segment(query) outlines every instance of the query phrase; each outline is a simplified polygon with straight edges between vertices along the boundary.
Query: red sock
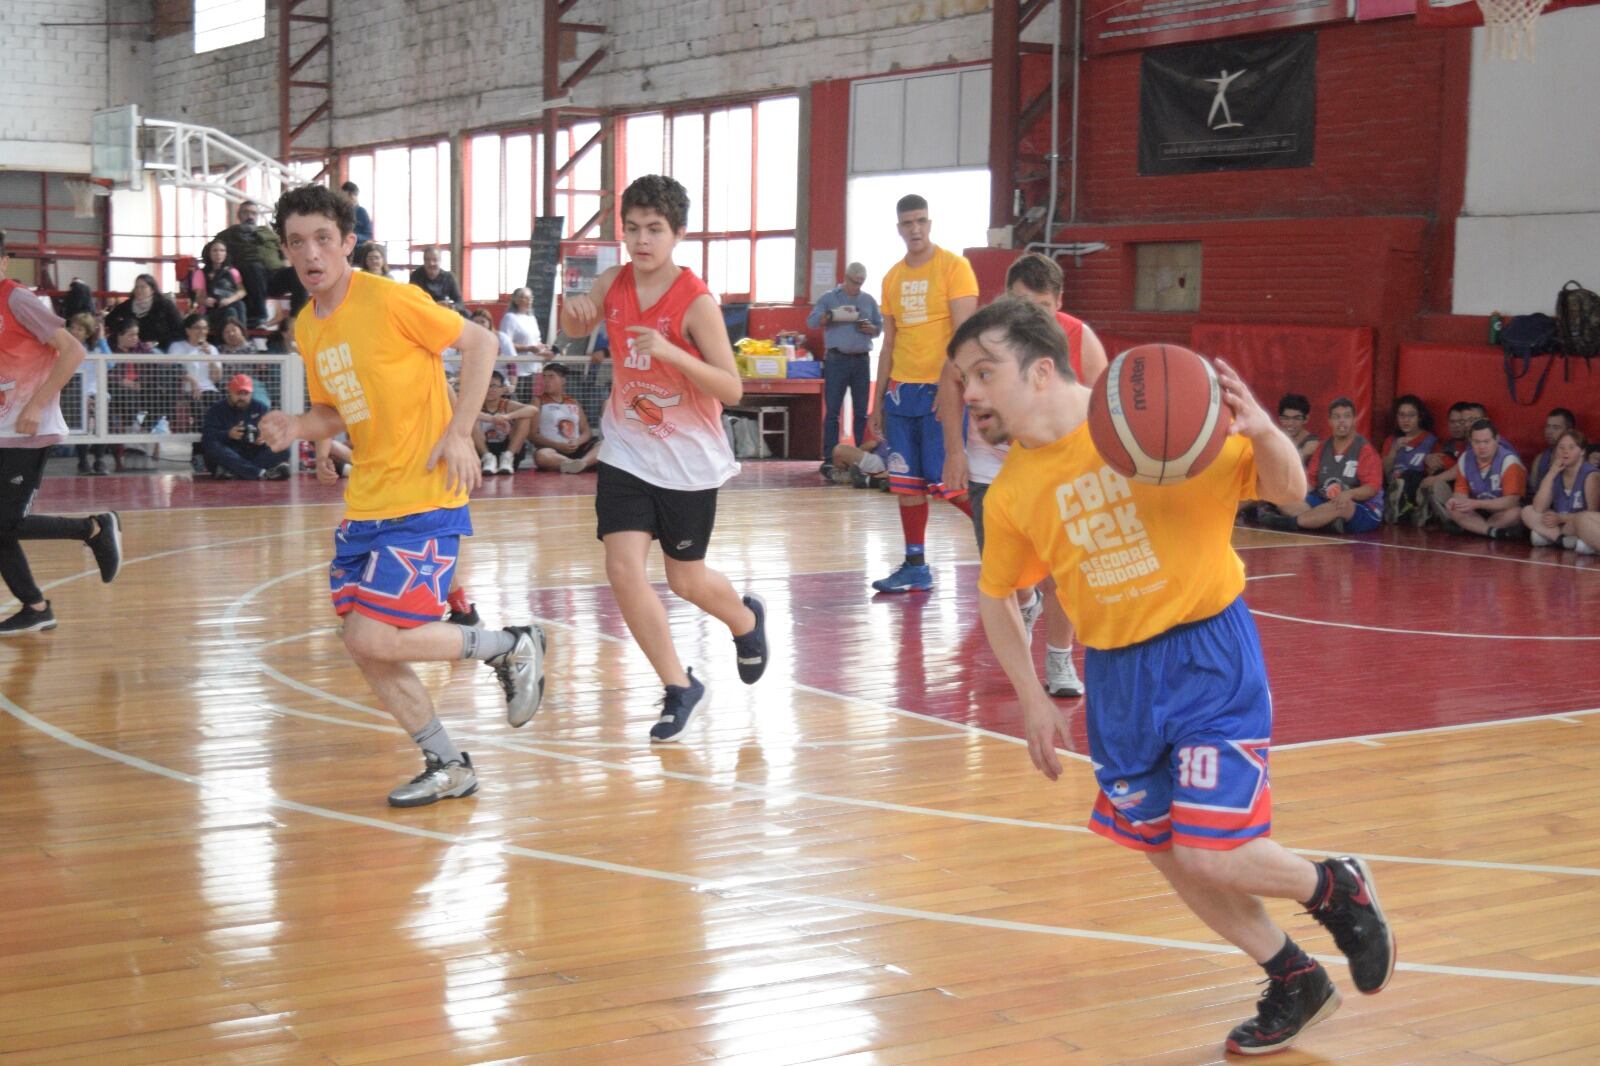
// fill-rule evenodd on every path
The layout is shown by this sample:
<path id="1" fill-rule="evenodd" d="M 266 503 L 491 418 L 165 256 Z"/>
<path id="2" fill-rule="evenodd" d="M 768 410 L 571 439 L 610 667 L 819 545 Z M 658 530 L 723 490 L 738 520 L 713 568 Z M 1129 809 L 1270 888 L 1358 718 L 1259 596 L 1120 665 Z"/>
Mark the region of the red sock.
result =
<path id="1" fill-rule="evenodd" d="M 458 586 L 448 594 L 447 603 L 451 610 L 460 613 L 465 614 L 470 611 L 471 605 L 468 595 L 464 587 Z"/>
<path id="2" fill-rule="evenodd" d="M 973 512 L 970 495 L 965 494 L 948 498 L 948 502 L 959 510 L 970 519 L 973 515 Z"/>
<path id="3" fill-rule="evenodd" d="M 929 513 L 929 506 L 925 499 L 913 507 L 900 506 L 899 511 L 908 555 L 914 547 L 920 555 L 922 550 Z"/>

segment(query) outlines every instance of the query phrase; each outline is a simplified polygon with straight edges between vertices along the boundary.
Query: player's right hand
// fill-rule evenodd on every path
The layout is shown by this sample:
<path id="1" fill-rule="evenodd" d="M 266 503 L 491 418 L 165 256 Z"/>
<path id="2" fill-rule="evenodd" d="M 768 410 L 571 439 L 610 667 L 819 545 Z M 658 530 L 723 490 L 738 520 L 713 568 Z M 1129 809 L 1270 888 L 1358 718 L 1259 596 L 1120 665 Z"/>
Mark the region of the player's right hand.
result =
<path id="1" fill-rule="evenodd" d="M 585 336 L 593 332 L 601 317 L 600 310 L 589 294 L 574 294 L 564 298 L 563 305 L 564 313 L 576 327 L 576 335 Z"/>
<path id="2" fill-rule="evenodd" d="M 298 436 L 298 419 L 281 411 L 272 411 L 262 417 L 259 426 L 262 441 L 274 452 L 284 451 L 288 449 Z"/>
<path id="3" fill-rule="evenodd" d="M 1039 699 L 1026 701 L 1024 708 L 1025 730 L 1030 757 L 1035 767 L 1051 781 L 1057 780 L 1061 772 L 1061 765 L 1056 749 L 1058 738 L 1064 748 L 1070 741 L 1066 720 L 1055 705 L 1041 695 Z"/>

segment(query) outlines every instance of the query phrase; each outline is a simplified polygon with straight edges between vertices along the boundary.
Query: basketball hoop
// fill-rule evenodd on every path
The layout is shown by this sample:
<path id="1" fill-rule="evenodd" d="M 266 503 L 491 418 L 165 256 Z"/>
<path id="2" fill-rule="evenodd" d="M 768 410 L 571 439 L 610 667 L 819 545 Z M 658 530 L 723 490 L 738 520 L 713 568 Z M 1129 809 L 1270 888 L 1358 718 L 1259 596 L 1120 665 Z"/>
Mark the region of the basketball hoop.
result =
<path id="1" fill-rule="evenodd" d="M 1515 62 L 1524 52 L 1531 61 L 1534 57 L 1536 21 L 1550 0 L 1476 0 L 1483 13 L 1486 55 L 1497 55 Z"/>
<path id="2" fill-rule="evenodd" d="M 74 179 L 67 179 L 64 183 L 74 200 L 74 218 L 95 218 L 97 214 L 96 205 L 97 198 L 111 196 L 112 182 L 106 179 L 91 178 L 86 180 Z"/>

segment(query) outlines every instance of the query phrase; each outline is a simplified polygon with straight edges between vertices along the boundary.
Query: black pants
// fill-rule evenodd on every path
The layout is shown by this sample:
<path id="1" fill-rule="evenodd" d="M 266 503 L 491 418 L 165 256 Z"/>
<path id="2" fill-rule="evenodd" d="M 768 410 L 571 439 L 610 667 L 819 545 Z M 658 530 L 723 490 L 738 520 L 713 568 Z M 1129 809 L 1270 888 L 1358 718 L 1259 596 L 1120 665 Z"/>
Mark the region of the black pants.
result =
<path id="1" fill-rule="evenodd" d="M 88 518 L 76 519 L 28 514 L 51 449 L 47 448 L 0 448 L 0 575 L 11 594 L 25 606 L 42 602 L 44 597 L 34 580 L 27 558 L 20 545 L 21 540 L 89 540 L 94 522 Z"/>
<path id="2" fill-rule="evenodd" d="M 291 300 L 291 314 L 297 313 L 306 301 L 307 295 L 293 268 L 288 266 L 270 270 L 260 263 L 249 263 L 238 266 L 246 293 L 244 303 L 248 309 L 247 317 L 250 325 L 255 326 L 265 321 L 267 313 L 266 302 L 271 297 L 288 295 Z"/>
<path id="3" fill-rule="evenodd" d="M 259 480 L 266 471 L 288 461 L 288 451 L 274 452 L 263 443 L 248 444 L 241 441 L 227 442 L 206 438 L 202 443 L 205 463 L 209 471 L 215 474 L 220 468 L 239 480 Z"/>

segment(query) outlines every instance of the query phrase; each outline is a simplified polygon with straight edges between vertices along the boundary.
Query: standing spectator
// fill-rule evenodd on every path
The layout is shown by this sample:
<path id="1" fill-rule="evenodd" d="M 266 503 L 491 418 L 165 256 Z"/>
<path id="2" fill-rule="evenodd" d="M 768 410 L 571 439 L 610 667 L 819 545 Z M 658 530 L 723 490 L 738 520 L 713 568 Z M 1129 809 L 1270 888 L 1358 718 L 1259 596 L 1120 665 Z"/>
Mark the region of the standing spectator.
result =
<path id="1" fill-rule="evenodd" d="M 851 399 L 853 418 L 853 440 L 859 445 L 864 443 L 870 382 L 870 355 L 874 338 L 882 331 L 882 316 L 875 299 L 863 290 L 867 269 L 857 261 L 846 266 L 844 281 L 819 299 L 807 318 L 808 328 L 824 328 L 825 409 L 822 475 L 827 478 L 832 472 L 831 456 L 842 434 L 840 422 L 844 397 L 848 389 Z"/>
<path id="2" fill-rule="evenodd" d="M 247 375 L 237 374 L 228 383 L 227 397 L 214 404 L 205 414 L 202 441 L 206 467 L 217 480 L 284 480 L 290 476 L 291 470 L 287 451 L 274 451 L 261 440 L 259 422 L 269 411 L 267 405 L 253 397 L 253 382 Z"/>
<path id="3" fill-rule="evenodd" d="M 1260 521 L 1269 528 L 1284 530 L 1333 528 L 1338 533 L 1366 533 L 1380 528 L 1383 512 L 1383 463 L 1376 450 L 1355 429 L 1356 413 L 1353 401 L 1342 397 L 1331 402 L 1328 414 L 1331 437 L 1320 444 L 1307 464 L 1306 473 L 1311 488 L 1303 502 L 1278 505 L 1283 514 L 1263 514 Z"/>
<path id="4" fill-rule="evenodd" d="M 1544 436 L 1547 447 L 1535 460 L 1530 470 L 1529 492 L 1535 491 L 1541 486 L 1550 469 L 1558 441 L 1562 434 L 1577 428 L 1575 415 L 1570 409 L 1557 407 L 1548 413 L 1544 426 Z"/>
<path id="5" fill-rule="evenodd" d="M 1417 504 L 1417 489 L 1426 476 L 1426 460 L 1441 447 L 1434 433 L 1431 414 L 1422 399 L 1407 393 L 1394 402 L 1393 416 L 1396 432 L 1386 443 L 1383 454 L 1384 477 L 1387 488 L 1384 521 L 1391 524 L 1407 519 Z"/>
<path id="6" fill-rule="evenodd" d="M 1499 436 L 1494 424 L 1485 417 L 1473 422 L 1469 435 L 1470 453 L 1460 460 L 1454 492 L 1445 505 L 1446 528 L 1453 532 L 1469 532 L 1495 539 L 1513 538 L 1522 534 L 1521 500 L 1526 488 L 1527 471 L 1519 456 Z"/>
<path id="7" fill-rule="evenodd" d="M 225 244 L 229 259 L 240 274 L 246 291 L 247 325 L 256 329 L 267 321 L 267 300 L 271 293 L 274 277 L 285 265 L 278 238 L 272 227 L 258 225 L 260 210 L 255 203 L 243 203 L 238 210 L 238 222 L 218 233 L 215 239 Z"/>
<path id="8" fill-rule="evenodd" d="M 388 277 L 388 266 L 385 252 L 383 246 L 376 242 L 370 242 L 364 245 L 359 246 L 356 252 L 356 263 L 361 271 L 381 277 Z"/>
<path id="9" fill-rule="evenodd" d="M 1584 551 L 1586 546 L 1575 534 L 1573 522 L 1578 514 L 1600 510 L 1600 470 L 1585 461 L 1583 435 L 1574 429 L 1566 429 L 1559 434 L 1553 448 L 1553 461 L 1539 485 L 1531 504 L 1522 508 L 1522 521 L 1528 530 L 1533 544 L 1537 546 L 1559 545 Z"/>
<path id="10" fill-rule="evenodd" d="M 874 436 L 884 439 L 890 450 L 891 491 L 897 494 L 905 549 L 904 562 L 888 576 L 871 584 L 879 592 L 930 591 L 934 579 L 924 556 L 929 494 L 946 499 L 970 518 L 971 508 L 966 496 L 966 465 L 962 442 L 961 396 L 953 370 L 947 365 L 946 348 L 956 329 L 976 310 L 979 288 L 971 264 L 964 258 L 932 243 L 927 200 L 912 193 L 896 203 L 898 232 L 907 254 L 890 269 L 883 282 L 884 339 L 869 426 Z"/>
<path id="11" fill-rule="evenodd" d="M 21 542 L 25 540 L 78 540 L 92 551 L 104 583 L 116 577 L 121 561 L 120 521 L 114 511 L 78 519 L 30 514 L 50 453 L 68 434 L 57 398 L 85 357 L 84 348 L 57 317 L 17 282 L 6 277 L 9 264 L 4 235 L 0 231 L 0 360 L 10 387 L 0 414 L 0 577 L 19 605 L 18 611 L 0 624 L 0 637 L 56 628 L 52 606 L 35 582 Z"/>
<path id="12" fill-rule="evenodd" d="M 1277 406 L 1277 421 L 1279 426 L 1289 437 L 1304 461 L 1309 461 L 1319 444 L 1319 438 L 1308 430 L 1308 421 L 1311 410 L 1310 400 L 1305 395 L 1289 393 L 1281 397 Z"/>
<path id="13" fill-rule="evenodd" d="M 409 282 L 425 290 L 435 302 L 453 307 L 459 306 L 462 300 L 459 285 L 451 272 L 440 268 L 440 254 L 437 248 L 427 248 L 423 254 L 423 266 L 412 271 Z"/>
<path id="14" fill-rule="evenodd" d="M 341 186 L 341 190 L 351 201 L 355 206 L 355 216 L 354 233 L 357 239 L 358 246 L 374 241 L 374 230 L 373 221 L 368 211 L 359 204 L 359 187 L 354 181 L 346 181 Z"/>
<path id="15" fill-rule="evenodd" d="M 163 351 L 174 341 L 183 337 L 183 318 L 173 300 L 160 291 L 156 278 L 149 274 L 137 275 L 130 297 L 115 305 L 107 315 L 105 326 L 107 334 L 114 337 L 123 332 L 129 323 L 136 324 L 140 340 Z"/>
<path id="16" fill-rule="evenodd" d="M 210 336 L 220 339 L 225 323 L 232 320 L 243 322 L 245 312 L 243 304 L 246 295 L 240 273 L 228 260 L 227 245 L 215 239 L 207 243 L 203 251 L 201 264 L 191 274 L 188 285 L 192 307 L 203 309 L 210 327 Z"/>
<path id="17" fill-rule="evenodd" d="M 508 339 L 517 355 L 539 355 L 547 351 L 542 342 L 542 334 L 537 316 L 532 307 L 532 291 L 525 287 L 518 287 L 511 295 L 509 308 L 502 317 L 499 327 L 499 334 Z"/>

